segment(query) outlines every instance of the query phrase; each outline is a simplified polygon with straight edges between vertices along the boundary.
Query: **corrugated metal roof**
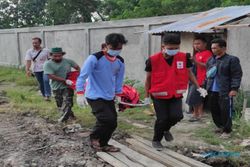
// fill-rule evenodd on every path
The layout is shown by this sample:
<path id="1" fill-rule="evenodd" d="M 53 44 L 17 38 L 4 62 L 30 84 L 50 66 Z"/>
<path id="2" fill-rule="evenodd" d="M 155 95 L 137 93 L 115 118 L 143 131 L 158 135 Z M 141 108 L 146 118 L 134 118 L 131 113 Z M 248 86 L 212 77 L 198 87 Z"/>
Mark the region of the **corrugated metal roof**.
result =
<path id="1" fill-rule="evenodd" d="M 230 7 L 220 8 L 215 8 L 211 10 L 197 14 L 197 15 L 192 16 L 182 19 L 179 21 L 154 29 L 149 31 L 150 34 L 160 34 L 166 32 L 191 32 L 200 33 L 208 31 L 212 28 L 219 25 L 226 23 L 242 16 L 246 15 L 250 13 L 250 6 L 234 6 Z"/>

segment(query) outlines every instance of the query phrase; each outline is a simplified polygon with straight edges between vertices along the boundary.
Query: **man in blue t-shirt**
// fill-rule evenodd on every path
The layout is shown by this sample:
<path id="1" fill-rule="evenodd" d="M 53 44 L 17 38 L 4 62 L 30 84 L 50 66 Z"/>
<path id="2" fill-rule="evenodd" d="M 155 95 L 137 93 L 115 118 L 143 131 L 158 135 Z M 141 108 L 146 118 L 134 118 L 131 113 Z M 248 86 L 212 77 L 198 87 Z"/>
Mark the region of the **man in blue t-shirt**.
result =
<path id="1" fill-rule="evenodd" d="M 114 100 L 116 95 L 122 93 L 122 88 L 124 76 L 125 67 L 123 58 L 119 56 L 121 52 L 123 45 L 127 43 L 127 41 L 123 35 L 117 33 L 113 33 L 106 36 L 105 40 L 107 47 L 107 51 L 101 51 L 97 53 L 91 54 L 84 63 L 76 84 L 77 94 L 77 104 L 81 107 L 85 107 L 88 103 L 92 109 L 92 112 L 96 118 L 96 123 L 90 136 L 91 146 L 97 151 L 117 152 L 120 149 L 107 144 L 117 126 L 117 115 Z M 84 86 L 86 84 L 86 90 L 84 93 Z"/>

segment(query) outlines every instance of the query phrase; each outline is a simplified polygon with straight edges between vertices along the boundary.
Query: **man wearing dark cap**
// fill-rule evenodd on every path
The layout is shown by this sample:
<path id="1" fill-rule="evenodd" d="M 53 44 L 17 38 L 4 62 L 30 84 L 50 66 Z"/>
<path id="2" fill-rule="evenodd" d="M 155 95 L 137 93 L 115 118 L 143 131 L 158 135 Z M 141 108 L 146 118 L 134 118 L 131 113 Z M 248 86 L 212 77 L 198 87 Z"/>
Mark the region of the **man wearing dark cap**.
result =
<path id="1" fill-rule="evenodd" d="M 67 79 L 67 75 L 70 73 L 72 68 L 73 68 L 78 71 L 80 71 L 80 67 L 72 60 L 64 58 L 63 59 L 63 55 L 66 53 L 62 51 L 62 48 L 52 48 L 50 53 L 51 57 L 51 60 L 47 61 L 44 65 L 44 73 L 48 75 L 51 80 L 51 87 L 55 96 L 56 103 L 59 110 L 59 111 L 63 112 L 61 118 L 57 121 L 61 122 L 66 121 L 70 118 L 74 118 L 74 115 L 72 111 L 74 91 L 73 89 L 69 88 L 73 83 L 72 81 Z"/>

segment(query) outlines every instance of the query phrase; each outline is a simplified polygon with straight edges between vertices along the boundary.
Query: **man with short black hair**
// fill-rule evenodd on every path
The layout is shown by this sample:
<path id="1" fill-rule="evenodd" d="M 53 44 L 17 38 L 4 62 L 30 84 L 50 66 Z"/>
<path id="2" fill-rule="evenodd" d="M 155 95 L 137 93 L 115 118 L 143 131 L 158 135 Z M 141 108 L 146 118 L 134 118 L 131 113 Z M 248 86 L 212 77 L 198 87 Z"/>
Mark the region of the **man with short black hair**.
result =
<path id="1" fill-rule="evenodd" d="M 51 60 L 47 61 L 44 65 L 44 73 L 48 75 L 51 80 L 51 87 L 55 96 L 56 103 L 59 111 L 61 112 L 61 116 L 58 122 L 64 122 L 68 120 L 70 118 L 75 119 L 75 117 L 72 110 L 73 105 L 73 101 L 74 91 L 71 87 L 73 85 L 73 81 L 69 80 L 68 76 L 71 72 L 72 68 L 76 70 L 76 71 L 80 71 L 80 67 L 72 60 L 62 57 L 66 54 L 65 53 L 62 49 L 63 48 L 54 47 L 56 48 L 52 48 L 50 53 L 51 55 Z"/>
<path id="2" fill-rule="evenodd" d="M 161 143 L 162 138 L 164 137 L 166 141 L 172 141 L 173 137 L 170 131 L 171 127 L 175 125 L 178 122 L 183 119 L 182 102 L 183 93 L 187 90 L 188 80 L 191 80 L 198 90 L 202 96 L 206 96 L 206 91 L 200 87 L 191 70 L 192 64 L 189 58 L 186 53 L 180 52 L 180 36 L 176 34 L 167 34 L 163 36 L 162 45 L 162 50 L 159 52 L 149 57 L 149 58 L 146 62 L 146 66 L 145 70 L 147 73 L 145 84 L 145 99 L 143 103 L 150 104 L 149 95 L 152 98 L 156 114 L 157 119 L 155 123 L 154 131 L 154 135 L 152 145 L 155 149 L 160 150 L 164 149 Z"/>
<path id="3" fill-rule="evenodd" d="M 125 70 L 124 61 L 120 54 L 122 50 L 123 46 L 127 41 L 123 35 L 117 33 L 113 33 L 106 36 L 105 41 L 107 46 L 107 51 L 101 51 L 97 53 L 91 54 L 84 63 L 76 84 L 77 94 L 77 102 L 80 107 L 85 107 L 88 103 L 92 109 L 92 113 L 93 113 L 97 120 L 90 137 L 91 146 L 97 151 L 117 152 L 120 149 L 108 144 L 109 141 L 113 133 L 117 126 L 117 114 L 114 100 L 117 94 L 122 93 L 122 88 Z M 86 87 L 86 91 L 84 93 L 84 86 L 88 77 L 88 82 Z"/>
<path id="4" fill-rule="evenodd" d="M 42 48 L 41 45 L 42 41 L 41 38 L 35 37 L 33 39 L 32 37 L 32 42 L 33 48 L 29 49 L 26 53 L 25 59 L 26 63 L 26 74 L 29 78 L 32 74 L 32 71 L 33 71 L 36 78 L 39 84 L 39 87 L 42 94 L 45 100 L 48 101 L 50 100 L 51 93 L 51 89 L 49 83 L 49 79 L 47 75 L 44 75 L 43 70 L 43 66 L 45 62 L 49 59 L 49 50 L 45 48 Z M 32 64 L 33 64 L 33 70 L 31 71 L 30 69 Z"/>
<path id="5" fill-rule="evenodd" d="M 214 132 L 221 133 L 221 138 L 226 138 L 230 137 L 230 134 L 232 130 L 232 123 L 233 101 L 233 97 L 235 97 L 240 86 L 243 73 L 241 67 L 240 63 L 239 58 L 233 56 L 226 53 L 226 41 L 222 39 L 218 38 L 219 39 L 215 39 L 210 43 L 212 43 L 211 47 L 213 55 L 208 61 L 206 66 L 207 68 L 206 88 L 209 93 L 210 110 L 211 110 L 213 120 L 218 129 Z"/>
<path id="6" fill-rule="evenodd" d="M 199 86 L 202 86 L 206 77 L 206 63 L 208 60 L 212 55 L 211 51 L 207 49 L 207 42 L 204 36 L 202 35 L 196 35 L 193 42 L 193 46 L 195 51 L 195 55 L 194 55 L 192 60 L 193 60 L 196 70 L 196 78 L 198 82 Z M 193 115 L 189 121 L 191 122 L 200 121 L 202 116 L 203 116 L 203 108 L 204 98 L 200 96 L 200 93 L 195 89 L 197 89 L 196 86 L 191 84 L 189 88 L 189 92 L 187 97 L 187 101 L 186 101 L 189 106 L 193 108 Z"/>

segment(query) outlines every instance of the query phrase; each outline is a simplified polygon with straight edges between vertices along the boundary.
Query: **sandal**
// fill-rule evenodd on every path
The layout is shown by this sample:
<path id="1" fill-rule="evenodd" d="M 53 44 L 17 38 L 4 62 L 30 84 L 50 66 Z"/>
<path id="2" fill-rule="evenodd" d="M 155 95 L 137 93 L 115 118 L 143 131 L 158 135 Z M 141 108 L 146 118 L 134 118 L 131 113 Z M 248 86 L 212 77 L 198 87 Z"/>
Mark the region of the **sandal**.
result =
<path id="1" fill-rule="evenodd" d="M 102 146 L 102 151 L 105 152 L 120 152 L 120 148 L 116 147 L 112 145 L 107 145 L 103 147 Z"/>
<path id="2" fill-rule="evenodd" d="M 102 149 L 100 145 L 99 140 L 95 139 L 91 139 L 90 142 L 91 147 L 95 150 L 98 151 L 102 151 Z"/>

